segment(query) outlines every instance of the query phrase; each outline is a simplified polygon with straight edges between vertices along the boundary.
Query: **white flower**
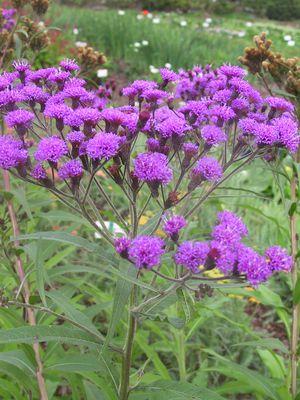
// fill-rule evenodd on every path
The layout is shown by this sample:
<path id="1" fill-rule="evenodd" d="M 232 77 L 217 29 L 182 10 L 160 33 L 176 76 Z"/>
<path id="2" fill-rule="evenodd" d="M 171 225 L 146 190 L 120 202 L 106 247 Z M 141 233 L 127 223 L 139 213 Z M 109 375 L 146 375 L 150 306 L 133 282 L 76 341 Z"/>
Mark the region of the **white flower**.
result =
<path id="1" fill-rule="evenodd" d="M 125 235 L 125 231 L 117 224 L 111 221 L 104 221 L 104 224 L 108 230 L 112 233 L 113 236 L 115 236 L 119 234 Z M 101 239 L 102 237 L 102 236 L 99 232 L 95 232 L 93 236 L 97 239 Z M 98 227 L 102 229 L 102 227 L 100 221 L 95 221 L 95 223 Z"/>
<path id="2" fill-rule="evenodd" d="M 78 28 L 74 28 L 73 31 L 73 32 L 74 35 L 78 35 L 79 33 L 79 29 Z"/>
<path id="3" fill-rule="evenodd" d="M 184 27 L 187 26 L 187 21 L 183 20 L 184 21 L 180 21 L 180 26 Z"/>
<path id="4" fill-rule="evenodd" d="M 210 17 L 206 18 L 206 20 L 205 21 L 210 24 L 212 22 L 212 18 L 208 18 Z"/>
<path id="5" fill-rule="evenodd" d="M 253 23 L 249 21 L 250 22 L 247 22 L 245 23 L 246 27 L 252 27 L 253 25 Z"/>
<path id="6" fill-rule="evenodd" d="M 166 68 L 171 69 L 172 67 L 172 65 L 170 63 L 166 63 L 165 66 Z"/>
<path id="7" fill-rule="evenodd" d="M 243 37 L 247 34 L 246 33 L 245 31 L 242 31 L 238 32 L 237 36 L 238 34 L 238 37 Z"/>
<path id="8" fill-rule="evenodd" d="M 287 43 L 288 46 L 295 46 L 295 41 L 293 40 L 289 40 Z"/>
<path id="9" fill-rule="evenodd" d="M 141 47 L 141 43 L 137 42 L 135 42 L 134 45 L 134 47 L 138 48 Z"/>
<path id="10" fill-rule="evenodd" d="M 152 19 L 153 17 L 154 16 L 150 13 L 148 13 L 147 16 L 149 19 Z"/>
<path id="11" fill-rule="evenodd" d="M 37 24 L 39 28 L 44 29 L 45 27 L 45 23 L 42 21 L 41 21 Z"/>
<path id="12" fill-rule="evenodd" d="M 292 38 L 291 35 L 285 35 L 284 38 L 285 41 L 289 41 L 293 39 Z"/>
<path id="13" fill-rule="evenodd" d="M 149 68 L 151 73 L 155 74 L 159 72 L 159 69 L 155 67 L 152 65 L 150 65 Z"/>
<path id="14" fill-rule="evenodd" d="M 118 15 L 122 16 L 125 15 L 125 11 L 123 10 L 118 10 Z"/>
<path id="15" fill-rule="evenodd" d="M 143 15 L 139 14 L 138 13 L 137 18 L 138 20 L 142 20 L 143 19 Z"/>
<path id="16" fill-rule="evenodd" d="M 142 40 L 142 45 L 144 46 L 148 46 L 149 45 L 149 41 L 145 40 Z"/>
<path id="17" fill-rule="evenodd" d="M 108 70 L 106 69 L 99 69 L 97 72 L 97 77 L 100 78 L 104 78 L 108 76 Z"/>
<path id="18" fill-rule="evenodd" d="M 209 23 L 205 22 L 201 25 L 205 28 L 208 28 L 209 27 Z"/>
<path id="19" fill-rule="evenodd" d="M 156 17 L 154 18 L 153 18 L 152 22 L 155 24 L 159 24 L 160 22 L 160 18 Z"/>
<path id="20" fill-rule="evenodd" d="M 80 48 L 81 47 L 86 47 L 87 45 L 87 43 L 86 42 L 78 41 L 76 43 L 75 41 L 75 46 Z"/>

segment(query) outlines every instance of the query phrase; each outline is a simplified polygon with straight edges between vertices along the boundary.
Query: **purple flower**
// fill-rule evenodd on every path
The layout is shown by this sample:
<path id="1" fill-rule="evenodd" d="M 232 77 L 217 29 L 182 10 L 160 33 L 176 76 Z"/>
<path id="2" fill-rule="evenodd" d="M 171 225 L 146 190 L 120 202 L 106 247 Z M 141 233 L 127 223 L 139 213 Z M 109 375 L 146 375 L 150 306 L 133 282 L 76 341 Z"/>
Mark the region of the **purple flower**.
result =
<path id="1" fill-rule="evenodd" d="M 162 122 L 157 125 L 156 130 L 165 138 L 169 138 L 173 136 L 184 136 L 185 132 L 189 129 L 187 124 L 184 119 L 180 118 L 175 115 L 166 119 Z"/>
<path id="2" fill-rule="evenodd" d="M 85 140 L 85 136 L 83 132 L 79 131 L 73 131 L 68 134 L 67 135 L 67 140 L 73 145 L 78 146 Z"/>
<path id="3" fill-rule="evenodd" d="M 127 86 L 129 87 L 124 87 L 121 92 L 122 94 L 122 96 L 124 96 L 128 97 L 132 99 L 138 94 L 138 89 L 135 88 L 131 86 Z"/>
<path id="4" fill-rule="evenodd" d="M 18 78 L 18 73 L 15 72 L 11 73 L 5 72 L 1 74 L 0 75 L 0 90 L 2 90 L 6 89 L 11 85 L 12 85 L 14 81 Z"/>
<path id="5" fill-rule="evenodd" d="M 209 251 L 209 247 L 208 243 L 204 242 L 196 242 L 188 241 L 183 243 L 179 246 L 175 256 L 175 260 L 176 264 L 181 265 L 190 270 L 194 273 L 200 273 L 200 267 L 203 267 L 207 258 Z"/>
<path id="6" fill-rule="evenodd" d="M 167 68 L 161 68 L 159 71 L 162 78 L 164 82 L 169 83 L 169 82 L 173 82 L 177 80 L 178 80 L 178 75 L 174 72 L 171 70 Z"/>
<path id="7" fill-rule="evenodd" d="M 77 111 L 78 109 L 74 111 L 72 109 L 68 114 L 64 116 L 63 121 L 64 125 L 70 126 L 73 129 L 79 128 L 83 123 L 83 120 L 78 116 Z"/>
<path id="8" fill-rule="evenodd" d="M 22 109 L 17 109 L 19 110 L 12 111 L 8 113 L 5 117 L 5 121 L 8 127 L 16 127 L 21 126 L 25 128 L 29 128 L 31 125 L 32 120 L 34 119 L 34 115 L 32 112 Z"/>
<path id="9" fill-rule="evenodd" d="M 41 163 L 37 163 L 33 168 L 31 172 L 31 176 L 35 179 L 39 181 L 43 181 L 48 179 L 47 173 L 45 169 Z"/>
<path id="10" fill-rule="evenodd" d="M 187 222 L 183 216 L 179 215 L 174 215 L 169 218 L 170 219 L 165 219 L 165 223 L 163 227 L 163 229 L 167 234 L 173 238 L 173 237 L 177 237 L 178 234 L 181 229 L 187 226 Z"/>
<path id="11" fill-rule="evenodd" d="M 128 255 L 128 250 L 131 243 L 131 239 L 127 237 L 119 237 L 121 238 L 116 238 L 114 241 L 115 248 L 117 252 L 118 253 L 122 256 L 126 258 Z"/>
<path id="12" fill-rule="evenodd" d="M 241 78 L 247 75 L 247 71 L 240 67 L 236 66 L 227 65 L 223 65 L 217 70 L 221 73 L 230 78 L 232 77 L 236 77 Z"/>
<path id="13" fill-rule="evenodd" d="M 27 71 L 25 82 L 33 82 L 37 84 L 40 83 L 41 80 L 46 80 L 51 73 L 55 72 L 55 68 L 49 67 L 51 68 L 40 69 L 36 71 Z"/>
<path id="14" fill-rule="evenodd" d="M 41 88 L 33 84 L 29 85 L 25 85 L 21 90 L 22 95 L 24 95 L 25 99 L 23 100 L 30 102 L 35 102 L 43 104 L 49 99 L 50 95 L 42 90 Z"/>
<path id="15" fill-rule="evenodd" d="M 90 126 L 96 126 L 96 125 L 99 121 L 101 117 L 101 114 L 97 109 L 93 108 L 85 107 L 87 108 L 78 108 L 76 111 L 76 117 L 80 119 L 86 124 Z"/>
<path id="16" fill-rule="evenodd" d="M 196 144 L 188 142 L 189 143 L 185 143 L 182 145 L 182 149 L 184 152 L 185 156 L 189 159 L 197 155 L 199 148 L 200 147 Z"/>
<path id="17" fill-rule="evenodd" d="M 148 102 L 152 103 L 156 103 L 164 98 L 168 96 L 168 93 L 162 90 L 156 89 L 150 89 L 143 92 L 142 97 Z"/>
<path id="18" fill-rule="evenodd" d="M 157 83 L 153 81 L 140 80 L 136 80 L 130 85 L 133 89 L 137 90 L 139 95 L 140 95 L 146 91 L 148 90 L 157 88 Z"/>
<path id="19" fill-rule="evenodd" d="M 79 65 L 77 64 L 75 60 L 67 59 L 65 59 L 61 61 L 59 65 L 67 71 L 70 72 L 75 71 L 79 71 L 80 69 Z"/>
<path id="20" fill-rule="evenodd" d="M 224 105 L 214 105 L 209 111 L 209 115 L 217 122 L 220 120 L 226 122 L 230 121 L 236 117 L 236 115 L 232 108 Z"/>
<path id="21" fill-rule="evenodd" d="M 213 99 L 215 102 L 222 103 L 226 104 L 231 98 L 233 94 L 233 91 L 230 89 L 223 89 L 218 91 L 213 95 Z"/>
<path id="22" fill-rule="evenodd" d="M 260 145 L 272 145 L 277 142 L 279 138 L 277 130 L 272 126 L 264 123 L 257 123 L 254 131 L 255 141 Z"/>
<path id="23" fill-rule="evenodd" d="M 163 184 L 167 184 L 172 180 L 173 174 L 171 169 L 168 165 L 168 160 L 167 156 L 161 153 L 154 152 L 152 153 L 140 153 L 134 161 L 134 173 L 136 177 L 142 181 L 151 182 L 158 182 Z"/>
<path id="24" fill-rule="evenodd" d="M 30 70 L 31 67 L 27 60 L 23 59 L 19 60 L 17 60 L 12 63 L 12 65 L 16 71 L 20 72 L 18 73 L 23 73 L 29 70 Z"/>
<path id="25" fill-rule="evenodd" d="M 288 255 L 288 253 L 286 249 L 279 246 L 271 246 L 266 250 L 265 254 L 269 268 L 273 271 L 282 271 L 289 272 L 291 269 L 293 265 L 293 259 L 292 257 Z"/>
<path id="26" fill-rule="evenodd" d="M 128 256 L 131 261 L 134 262 L 137 268 L 146 268 L 150 269 L 155 266 L 159 265 L 161 261 L 161 257 L 164 253 L 164 242 L 162 238 L 151 236 L 139 236 L 133 239 L 128 250 Z"/>
<path id="27" fill-rule="evenodd" d="M 257 286 L 261 283 L 265 281 L 270 277 L 272 273 L 271 269 L 269 265 L 266 261 L 264 257 L 263 257 L 257 253 L 252 249 L 244 245 L 240 245 L 238 256 L 238 265 L 237 267 L 240 274 L 245 274 L 247 279 L 253 286 Z"/>
<path id="28" fill-rule="evenodd" d="M 288 117 L 282 116 L 283 117 L 276 118 L 272 120 L 272 124 L 275 128 L 279 136 L 279 139 L 283 146 L 285 146 L 290 152 L 295 153 L 299 146 L 299 141 L 300 139 L 298 130 L 299 128 L 297 123 L 292 119 Z"/>
<path id="29" fill-rule="evenodd" d="M 212 232 L 212 237 L 216 242 L 228 245 L 233 245 L 237 243 L 244 237 L 248 235 L 248 231 L 246 226 L 243 222 L 238 216 L 233 213 L 229 211 L 224 211 L 218 214 L 219 224 L 215 226 Z"/>
<path id="30" fill-rule="evenodd" d="M 220 180 L 223 174 L 223 170 L 222 167 L 216 159 L 212 157 L 207 156 L 200 159 L 192 170 L 192 177 L 200 177 L 205 180 L 207 180 L 213 182 Z"/>
<path id="31" fill-rule="evenodd" d="M 18 167 L 25 164 L 28 158 L 28 152 L 23 147 L 22 141 L 14 139 L 12 136 L 1 135 L 0 138 L 0 168 L 7 170 L 13 168 Z"/>
<path id="32" fill-rule="evenodd" d="M 70 107 L 63 103 L 61 104 L 50 104 L 52 103 L 48 101 L 46 104 L 46 107 L 44 111 L 44 115 L 48 117 L 57 119 L 58 120 L 63 120 L 68 114 L 72 113 L 72 109 Z"/>
<path id="33" fill-rule="evenodd" d="M 231 108 L 237 113 L 241 112 L 245 113 L 249 111 L 249 109 L 250 105 L 248 100 L 244 98 L 237 98 L 233 100 L 231 104 Z"/>
<path id="34" fill-rule="evenodd" d="M 78 159 L 74 159 L 67 162 L 58 170 L 58 174 L 61 179 L 78 178 L 82 176 L 83 174 L 83 169 L 81 161 L 77 160 Z"/>
<path id="35" fill-rule="evenodd" d="M 161 152 L 159 151 L 161 148 L 160 143 L 158 139 L 153 138 L 149 138 L 146 142 L 147 146 L 149 152 Z"/>
<path id="36" fill-rule="evenodd" d="M 59 84 L 63 84 L 66 80 L 70 78 L 71 74 L 70 72 L 66 71 L 62 71 L 58 69 L 57 69 L 50 73 L 47 79 L 49 80 L 47 81 L 54 82 Z"/>
<path id="37" fill-rule="evenodd" d="M 17 103 L 25 100 L 25 98 L 21 91 L 14 89 L 10 90 L 4 90 L 0 92 L 0 109 L 4 109 L 5 108 L 9 110 Z"/>
<path id="38" fill-rule="evenodd" d="M 104 109 L 101 113 L 101 119 L 105 120 L 106 123 L 111 124 L 116 126 L 120 125 L 125 121 L 126 115 L 122 112 L 120 110 L 111 108 L 106 108 L 108 109 Z"/>
<path id="39" fill-rule="evenodd" d="M 292 113 L 294 111 L 294 107 L 292 103 L 282 98 L 278 97 L 270 97 L 272 96 L 265 98 L 265 102 L 272 108 L 281 112 L 288 112 Z"/>
<path id="40" fill-rule="evenodd" d="M 37 149 L 34 156 L 37 161 L 47 161 L 56 164 L 59 160 L 62 157 L 68 153 L 68 149 L 64 141 L 55 135 L 55 136 L 45 138 L 41 139 L 38 144 Z"/>
<path id="41" fill-rule="evenodd" d="M 13 17 L 16 13 L 16 9 L 12 8 L 8 9 L 2 9 L 2 15 L 4 19 L 9 19 Z"/>
<path id="42" fill-rule="evenodd" d="M 89 94 L 87 90 L 81 86 L 77 85 L 70 85 L 64 89 L 62 93 L 64 97 L 73 99 L 77 100 L 81 100 L 83 101 Z"/>
<path id="43" fill-rule="evenodd" d="M 205 125 L 201 130 L 201 135 L 208 145 L 216 145 L 227 140 L 227 138 L 225 132 L 220 128 L 216 126 L 212 125 Z"/>
<path id="44" fill-rule="evenodd" d="M 94 137 L 87 142 L 86 153 L 87 151 L 88 156 L 95 160 L 103 158 L 107 160 L 111 158 L 117 154 L 120 148 L 122 142 L 122 138 L 113 133 L 101 132 L 102 133 L 97 133 Z"/>

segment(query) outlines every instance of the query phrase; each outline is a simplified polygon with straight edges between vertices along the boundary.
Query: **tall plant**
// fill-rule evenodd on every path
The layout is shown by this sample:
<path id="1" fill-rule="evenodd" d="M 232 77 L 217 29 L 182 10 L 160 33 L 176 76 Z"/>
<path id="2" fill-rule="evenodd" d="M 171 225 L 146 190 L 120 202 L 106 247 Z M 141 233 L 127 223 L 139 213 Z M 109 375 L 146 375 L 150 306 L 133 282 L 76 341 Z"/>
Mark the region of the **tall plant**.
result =
<path id="1" fill-rule="evenodd" d="M 137 80 L 121 91 L 128 104 L 120 107 L 106 107 L 107 100 L 101 94 L 85 89 L 86 82 L 78 77 L 79 67 L 73 60 L 61 61 L 59 68 L 53 67 L 34 71 L 26 60 L 18 60 L 13 63 L 13 71 L 1 74 L 0 111 L 7 133 L 0 135 L 0 167 L 20 180 L 46 189 L 77 214 L 83 216 L 115 252 L 115 259 L 120 258 L 119 273 L 122 277 L 116 288 L 112 320 L 106 338 L 90 327 L 59 315 L 47 307 L 19 302 L 11 298 L 2 300 L 3 305 L 38 309 L 68 321 L 102 344 L 102 352 L 108 347 L 122 357 L 122 367 L 116 391 L 121 400 L 126 400 L 133 389 L 130 384 L 133 348 L 138 324 L 155 304 L 174 293 L 180 297 L 193 295 L 198 299 L 210 291 L 210 285 L 230 280 L 255 286 L 265 281 L 276 271 L 290 271 L 293 261 L 285 249 L 275 245 L 270 247 L 261 255 L 242 241 L 248 234 L 247 228 L 238 216 L 229 211 L 219 212 L 216 224 L 211 233 L 199 233 L 197 240 L 183 240 L 182 233 L 196 213 L 215 190 L 249 163 L 262 158 L 271 163 L 283 152 L 296 152 L 299 144 L 298 128 L 292 103 L 274 96 L 264 97 L 245 80 L 245 71 L 240 67 L 224 65 L 217 69 L 207 66 L 177 73 L 167 69 L 161 69 L 161 83 Z M 121 348 L 112 341 L 116 326 L 128 301 L 128 320 L 125 343 Z M 100 197 L 113 215 L 113 221 L 124 231 L 120 237 L 113 235 L 97 202 Z M 178 361 L 181 379 L 186 379 L 183 340 L 179 341 Z M 118 207 L 106 187 L 106 181 L 122 194 L 123 202 L 122 208 Z M 141 219 L 148 209 L 157 209 L 157 214 L 145 228 L 140 228 Z M 207 276 L 208 272 L 215 269 L 220 275 L 214 278 Z M 34 335 L 33 340 L 44 341 L 45 335 Z M 44 297 L 43 287 L 40 294 Z"/>

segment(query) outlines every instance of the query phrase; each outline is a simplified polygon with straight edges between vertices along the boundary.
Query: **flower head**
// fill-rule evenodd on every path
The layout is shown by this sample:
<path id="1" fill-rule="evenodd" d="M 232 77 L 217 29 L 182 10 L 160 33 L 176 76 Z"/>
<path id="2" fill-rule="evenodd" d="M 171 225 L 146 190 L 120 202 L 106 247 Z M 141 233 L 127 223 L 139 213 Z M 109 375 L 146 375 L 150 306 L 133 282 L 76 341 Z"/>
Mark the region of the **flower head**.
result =
<path id="1" fill-rule="evenodd" d="M 162 78 L 164 82 L 168 83 L 169 82 L 174 82 L 174 81 L 178 80 L 178 75 L 174 72 L 171 70 L 167 68 L 161 68 L 159 71 Z"/>
<path id="2" fill-rule="evenodd" d="M 216 159 L 212 157 L 207 156 L 200 159 L 192 170 L 192 177 L 200 177 L 205 180 L 207 180 L 213 182 L 220 180 L 223 174 L 223 170 L 222 167 Z"/>
<path id="3" fill-rule="evenodd" d="M 27 110 L 23 109 L 17 109 L 19 110 L 12 111 L 8 113 L 5 117 L 5 123 L 6 123 L 8 127 L 15 127 L 22 126 L 25 128 L 29 128 L 31 125 L 31 123 L 34 118 L 34 114 L 31 112 Z"/>
<path id="4" fill-rule="evenodd" d="M 79 65 L 77 64 L 75 60 L 67 59 L 65 59 L 61 61 L 59 65 L 67 71 L 70 72 L 75 71 L 79 71 L 80 69 Z"/>
<path id="5" fill-rule="evenodd" d="M 189 241 L 181 243 L 175 255 L 175 260 L 176 264 L 181 265 L 186 268 L 190 270 L 194 273 L 200 273 L 200 267 L 204 265 L 208 255 L 209 251 L 209 244 L 205 242 L 196 242 Z"/>
<path id="6" fill-rule="evenodd" d="M 82 176 L 83 174 L 83 169 L 81 161 L 77 160 L 78 159 L 74 159 L 67 162 L 58 170 L 58 174 L 61 179 L 77 178 Z"/>
<path id="7" fill-rule="evenodd" d="M 183 216 L 179 215 L 174 215 L 167 219 L 166 219 L 164 224 L 163 229 L 168 235 L 172 237 L 176 236 L 181 229 L 187 226 L 187 222 Z"/>
<path id="8" fill-rule="evenodd" d="M 0 168 L 7 170 L 18 167 L 26 163 L 28 156 L 27 150 L 23 148 L 23 144 L 22 141 L 14 139 L 12 136 L 1 135 L 0 138 Z"/>
<path id="9" fill-rule="evenodd" d="M 46 161 L 54 163 L 57 163 L 59 160 L 61 158 L 68 153 L 68 149 L 64 141 L 56 135 L 54 136 L 41 139 L 38 144 L 37 149 L 35 153 L 35 159 L 38 161 Z"/>
<path id="10" fill-rule="evenodd" d="M 133 239 L 128 250 L 128 255 L 130 260 L 135 263 L 136 268 L 146 268 L 150 269 L 155 266 L 159 265 L 161 261 L 161 257 L 164 253 L 164 242 L 161 238 L 153 236 L 138 236 L 134 239 Z"/>
<path id="11" fill-rule="evenodd" d="M 168 165 L 168 160 L 167 156 L 161 153 L 154 152 L 152 153 L 140 153 L 134 161 L 134 173 L 136 177 L 142 181 L 150 182 L 157 181 L 163 184 L 167 184 L 171 181 L 173 176 L 171 168 Z"/>
<path id="12" fill-rule="evenodd" d="M 107 160 L 111 158 L 116 155 L 120 148 L 120 145 L 122 141 L 122 138 L 112 133 L 102 132 L 96 134 L 93 138 L 88 141 L 86 149 L 88 155 L 93 159 L 101 159 L 103 158 Z"/>
<path id="13" fill-rule="evenodd" d="M 201 130 L 201 135 L 208 145 L 216 145 L 222 142 L 226 141 L 227 138 L 225 132 L 220 128 L 214 125 L 205 125 Z"/>
<path id="14" fill-rule="evenodd" d="M 291 256 L 289 256 L 287 251 L 286 249 L 279 246 L 271 246 L 266 250 L 265 254 L 269 268 L 273 271 L 282 271 L 289 272 L 291 269 L 293 264 L 293 260 Z"/>

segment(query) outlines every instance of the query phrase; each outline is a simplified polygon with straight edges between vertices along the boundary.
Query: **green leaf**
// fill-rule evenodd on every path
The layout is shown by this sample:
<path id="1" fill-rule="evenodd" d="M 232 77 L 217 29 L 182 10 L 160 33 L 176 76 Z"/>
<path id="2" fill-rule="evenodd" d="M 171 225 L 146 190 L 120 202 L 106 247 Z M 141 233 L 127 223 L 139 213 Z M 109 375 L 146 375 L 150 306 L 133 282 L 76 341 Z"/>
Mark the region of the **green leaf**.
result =
<path id="1" fill-rule="evenodd" d="M 216 371 L 221 373 L 226 376 L 236 379 L 237 381 L 245 383 L 247 386 L 251 385 L 254 391 L 260 393 L 266 397 L 275 400 L 279 400 L 278 394 L 277 394 L 275 386 L 275 381 L 271 380 L 257 372 L 250 369 L 242 365 L 233 362 L 219 355 L 215 351 L 208 349 L 204 349 L 202 350 L 214 356 L 218 359 L 221 366 L 217 366 L 206 369 L 209 371 Z M 224 365 L 222 368 L 222 364 Z"/>
<path id="2" fill-rule="evenodd" d="M 72 320 L 87 328 L 92 332 L 100 337 L 101 336 L 98 330 L 94 325 L 90 319 L 82 312 L 76 309 L 70 302 L 70 300 L 59 291 L 50 291 L 45 294 L 64 312 L 64 314 Z"/>
<path id="3" fill-rule="evenodd" d="M 295 202 L 293 202 L 290 207 L 288 213 L 290 217 L 292 217 L 296 211 L 297 209 L 297 203 Z"/>
<path id="4" fill-rule="evenodd" d="M 106 400 L 107 398 L 107 397 L 103 392 L 102 390 L 101 390 L 95 385 L 90 382 L 86 381 L 84 381 L 84 387 L 86 396 L 86 400 Z"/>
<path id="5" fill-rule="evenodd" d="M 35 376 L 36 372 L 35 371 L 35 367 L 29 360 L 25 354 L 22 350 L 16 350 L 12 351 L 8 351 L 6 352 L 4 351 L 0 352 L 0 361 L 6 362 L 23 370 L 26 372 L 28 372 L 33 376 Z"/>
<path id="6" fill-rule="evenodd" d="M 61 357 L 59 357 L 59 361 L 54 362 L 49 365 L 46 365 L 45 370 L 52 370 L 64 372 L 73 372 L 92 371 L 105 372 L 105 368 L 104 368 L 100 359 L 94 355 L 90 354 L 82 354 L 79 353 L 75 354 L 67 354 Z"/>
<path id="7" fill-rule="evenodd" d="M 106 349 L 113 337 L 114 336 L 117 325 L 121 319 L 130 295 L 132 288 L 133 284 L 127 281 L 120 277 L 117 282 L 116 289 L 114 294 L 114 298 L 112 314 L 106 338 L 103 349 Z M 132 264 L 124 261 L 125 268 L 124 269 L 126 275 L 132 276 L 136 276 L 136 270 Z M 122 261 L 120 265 L 122 269 Z"/>
<path id="8" fill-rule="evenodd" d="M 169 398 L 173 400 L 225 400 L 225 398 L 214 392 L 208 389 L 196 386 L 189 383 L 173 381 L 156 381 L 144 387 L 139 387 L 133 391 L 132 400 L 160 400 Z M 135 393 L 141 391 L 142 391 L 142 396 L 135 395 Z"/>
<path id="9" fill-rule="evenodd" d="M 0 330 L 0 343 L 27 343 L 32 344 L 38 342 L 56 341 L 57 342 L 88 346 L 89 347 L 98 348 L 101 344 L 100 340 L 98 340 L 93 336 L 79 329 L 69 328 L 62 326 L 27 326 L 25 327 L 21 327 L 9 329 L 4 329 Z"/>
<path id="10" fill-rule="evenodd" d="M 30 234 L 26 234 L 11 238 L 12 241 L 19 240 L 19 241 L 26 240 L 39 240 L 39 239 L 55 241 L 65 244 L 71 244 L 77 247 L 83 248 L 89 251 L 95 251 L 96 245 L 81 237 L 72 235 L 66 232 L 60 232 L 46 231 L 44 232 L 38 232 Z"/>
<path id="11" fill-rule="evenodd" d="M 288 354 L 288 350 L 286 347 L 279 339 L 270 338 L 268 339 L 258 339 L 260 340 L 242 342 L 234 345 L 232 346 L 240 346 L 245 347 L 243 346 L 248 346 L 256 348 L 259 347 L 271 350 L 277 349 L 281 351 L 286 354 Z"/>
<path id="12" fill-rule="evenodd" d="M 297 305 L 299 303 L 300 299 L 300 277 L 298 277 L 293 293 L 293 301 L 294 305 Z"/>

